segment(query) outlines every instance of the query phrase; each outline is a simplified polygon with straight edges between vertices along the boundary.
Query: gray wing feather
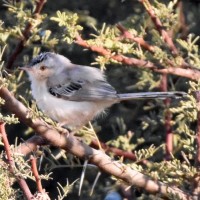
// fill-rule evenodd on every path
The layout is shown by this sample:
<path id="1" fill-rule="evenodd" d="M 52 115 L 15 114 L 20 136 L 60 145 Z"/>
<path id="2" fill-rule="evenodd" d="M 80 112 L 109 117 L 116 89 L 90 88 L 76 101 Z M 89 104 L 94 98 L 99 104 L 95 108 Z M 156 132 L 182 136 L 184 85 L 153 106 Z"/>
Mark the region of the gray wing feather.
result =
<path id="1" fill-rule="evenodd" d="M 95 101 L 110 100 L 114 100 L 118 98 L 118 97 L 114 88 L 109 84 L 105 81 L 99 80 L 97 81 L 92 83 L 76 82 L 70 82 L 69 84 L 59 85 L 53 87 L 49 87 L 49 92 L 53 95 L 57 97 L 62 98 L 67 100 L 76 101 Z"/>
<path id="2" fill-rule="evenodd" d="M 106 81 L 104 76 L 100 70 L 95 68 L 93 68 L 86 66 L 80 66 L 71 64 L 74 65 L 70 68 L 67 68 L 63 71 L 61 71 L 59 76 L 57 75 L 53 76 L 48 80 L 47 87 L 49 88 L 49 92 L 54 96 L 68 100 L 75 101 L 101 101 L 106 99 L 109 100 L 119 99 L 114 88 Z"/>

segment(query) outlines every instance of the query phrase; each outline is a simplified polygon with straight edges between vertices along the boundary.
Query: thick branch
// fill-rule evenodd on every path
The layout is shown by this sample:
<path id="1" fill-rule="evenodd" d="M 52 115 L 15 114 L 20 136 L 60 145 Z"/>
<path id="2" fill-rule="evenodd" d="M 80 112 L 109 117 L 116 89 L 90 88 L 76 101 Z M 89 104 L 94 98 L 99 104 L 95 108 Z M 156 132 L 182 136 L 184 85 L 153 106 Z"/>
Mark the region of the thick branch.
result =
<path id="1" fill-rule="evenodd" d="M 151 180 L 148 176 L 143 175 L 143 174 L 132 169 L 119 162 L 114 161 L 102 151 L 93 149 L 81 141 L 77 140 L 72 134 L 67 135 L 61 134 L 53 128 L 47 127 L 46 123 L 39 119 L 34 119 L 34 121 L 27 117 L 28 109 L 24 105 L 14 98 L 14 97 L 6 88 L 2 87 L 0 90 L 0 97 L 4 99 L 5 101 L 4 107 L 8 110 L 16 115 L 22 122 L 31 127 L 39 134 L 47 140 L 51 144 L 66 150 L 76 156 L 83 159 L 88 158 L 89 162 L 99 167 L 103 171 L 112 175 L 119 179 L 120 179 L 126 182 L 130 185 L 134 185 L 135 187 L 142 188 L 147 191 L 151 193 L 159 193 L 166 197 L 171 193 L 178 195 L 183 199 L 190 199 L 188 195 L 179 189 L 170 187 L 160 182 Z"/>

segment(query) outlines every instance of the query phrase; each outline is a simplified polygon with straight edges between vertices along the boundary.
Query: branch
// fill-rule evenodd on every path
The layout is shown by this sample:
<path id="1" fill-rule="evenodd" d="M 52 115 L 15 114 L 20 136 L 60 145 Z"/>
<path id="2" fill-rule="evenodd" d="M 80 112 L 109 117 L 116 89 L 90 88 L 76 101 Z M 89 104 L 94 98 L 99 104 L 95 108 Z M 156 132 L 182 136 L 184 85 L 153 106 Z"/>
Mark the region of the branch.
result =
<path id="1" fill-rule="evenodd" d="M 120 24 L 117 24 L 117 28 L 121 31 L 122 34 L 121 37 L 124 38 L 128 39 L 135 42 L 145 49 L 152 53 L 152 54 L 155 53 L 155 46 L 149 45 L 144 39 L 140 37 L 136 37 L 131 34 L 125 27 Z M 180 56 L 180 54 L 178 55 L 182 58 L 182 64 L 178 67 L 181 68 L 189 68 L 193 69 L 195 68 L 184 61 L 184 58 L 181 57 L 183 56 Z M 173 66 L 173 62 L 172 64 L 171 60 L 167 59 L 166 61 L 168 66 Z"/>
<path id="2" fill-rule="evenodd" d="M 18 153 L 25 155 L 27 155 L 37 150 L 38 146 L 46 145 L 47 143 L 47 141 L 42 137 L 38 135 L 34 135 L 23 143 L 22 143 L 14 150 Z"/>
<path id="3" fill-rule="evenodd" d="M 155 13 L 149 1 L 147 0 L 140 0 L 140 1 L 144 6 L 146 10 L 151 18 L 156 28 L 172 52 L 172 54 L 177 55 L 178 53 L 178 51 L 175 45 L 174 44 L 172 39 L 164 28 L 161 21 L 160 20 L 155 14 Z"/>
<path id="4" fill-rule="evenodd" d="M 32 199 L 33 196 L 25 180 L 18 176 L 16 176 L 15 171 L 15 165 L 12 157 L 11 152 L 10 146 L 8 141 L 5 129 L 5 125 L 2 121 L 0 124 L 0 133 L 2 136 L 2 140 L 4 144 L 4 148 L 6 153 L 7 159 L 9 165 L 9 169 L 10 171 L 17 180 L 17 181 L 20 186 L 20 187 L 24 193 L 25 197 L 29 200 Z"/>
<path id="5" fill-rule="evenodd" d="M 135 153 L 125 151 L 114 147 L 109 147 L 111 146 L 104 144 L 106 143 L 100 142 L 100 144 L 102 148 L 105 152 L 105 153 L 109 153 L 110 152 L 114 154 L 115 156 L 119 156 L 125 158 L 125 159 L 129 159 L 135 161 L 136 159 L 135 155 L 133 154 Z M 98 144 L 97 140 L 92 140 L 90 144 L 90 146 L 96 149 L 100 148 L 99 147 L 99 142 Z"/>
<path id="6" fill-rule="evenodd" d="M 83 142 L 79 140 L 71 134 L 65 135 L 66 134 L 61 134 L 56 130 L 52 127 L 47 126 L 45 122 L 37 118 L 34 121 L 27 117 L 28 109 L 24 105 L 14 98 L 14 97 L 6 88 L 2 87 L 0 89 L 0 97 L 4 99 L 5 101 L 4 107 L 12 113 L 13 113 L 24 123 L 28 126 L 32 127 L 38 134 L 46 139 L 52 145 L 66 150 L 72 154 L 82 159 L 89 159 L 89 162 L 97 166 L 101 170 L 116 177 L 116 178 L 124 181 L 129 184 L 139 188 L 143 188 L 145 190 L 150 193 L 159 193 L 167 198 L 171 194 L 178 195 L 182 199 L 187 200 L 185 199 L 190 199 L 189 195 L 181 190 L 180 189 L 171 187 L 163 183 L 158 181 L 154 181 L 148 177 L 139 172 L 128 167 L 122 163 L 114 161 L 107 155 L 103 152 L 99 150 L 96 150 L 90 147 Z"/>
<path id="7" fill-rule="evenodd" d="M 8 61 L 7 64 L 6 68 L 9 69 L 11 69 L 13 65 L 13 64 L 17 58 L 18 56 L 22 51 L 27 40 L 29 39 L 31 30 L 33 27 L 32 23 L 30 22 L 28 22 L 28 23 L 25 28 L 25 29 L 22 34 L 23 36 L 23 37 L 18 43 L 14 51 L 11 56 L 10 56 Z M 43 7 L 46 2 L 46 0 L 38 0 L 40 1 L 36 1 L 36 8 L 33 14 L 34 17 L 32 18 L 37 19 Z"/>
<path id="8" fill-rule="evenodd" d="M 89 49 L 100 54 L 101 55 L 106 56 L 121 63 L 128 65 L 133 66 L 140 68 L 144 68 L 149 69 L 155 72 L 157 72 L 163 74 L 171 74 L 188 78 L 192 80 L 199 80 L 200 78 L 200 71 L 196 69 L 187 68 L 183 68 L 176 66 L 170 66 L 170 65 L 166 68 L 163 67 L 158 64 L 157 65 L 149 61 L 133 58 L 128 57 L 120 54 L 114 54 L 110 51 L 100 46 L 90 45 L 86 42 L 88 41 L 83 40 L 80 35 L 77 35 L 75 43 L 76 43 L 81 46 Z"/>
<path id="9" fill-rule="evenodd" d="M 37 188 L 40 193 L 43 193 L 44 191 L 42 187 L 41 181 L 37 168 L 36 158 L 35 157 L 31 155 L 30 158 L 32 171 L 36 181 Z"/>
<path id="10" fill-rule="evenodd" d="M 47 143 L 47 141 L 42 137 L 38 135 L 35 135 L 33 136 L 23 143 L 21 143 L 15 151 L 21 154 L 27 155 L 28 154 L 34 151 L 36 151 L 38 146 L 46 145 Z M 125 151 L 114 147 L 111 147 L 102 142 L 100 142 L 100 144 L 102 148 L 105 152 L 106 153 L 114 153 L 115 156 L 122 156 L 123 158 L 135 161 L 136 159 L 134 153 Z M 96 149 L 99 149 L 99 143 L 96 141 L 98 140 L 92 140 L 89 146 Z"/>
<path id="11" fill-rule="evenodd" d="M 165 148 L 166 146 L 166 151 L 165 158 L 166 160 L 170 160 L 171 159 L 171 155 L 173 151 L 173 135 L 171 125 L 171 114 L 168 108 L 169 108 L 171 101 L 171 100 L 172 99 L 168 98 L 164 100 L 163 101 L 165 105 L 166 110 L 165 115 L 165 121 L 166 137 L 166 144 Z M 167 75 L 165 74 L 166 75 L 162 75 L 160 87 L 161 91 L 166 92 L 168 90 L 167 79 Z"/>
<path id="12" fill-rule="evenodd" d="M 137 43 L 145 49 L 153 53 L 154 53 L 155 48 L 153 48 L 155 47 L 149 44 L 141 37 L 136 37 L 131 34 L 122 24 L 118 23 L 116 26 L 120 31 L 122 34 L 122 36 L 120 37 L 128 39 Z"/>

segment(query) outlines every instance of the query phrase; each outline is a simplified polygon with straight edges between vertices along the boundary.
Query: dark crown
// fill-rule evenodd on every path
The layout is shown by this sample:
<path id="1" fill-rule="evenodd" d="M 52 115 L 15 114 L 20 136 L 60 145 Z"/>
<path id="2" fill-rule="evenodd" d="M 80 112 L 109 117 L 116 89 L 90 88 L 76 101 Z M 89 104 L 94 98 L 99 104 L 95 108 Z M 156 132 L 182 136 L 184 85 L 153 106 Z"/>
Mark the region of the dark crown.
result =
<path id="1" fill-rule="evenodd" d="M 45 52 L 40 54 L 39 55 L 32 59 L 29 65 L 30 67 L 42 62 L 43 61 L 45 60 L 53 54 L 54 53 L 49 52 Z"/>

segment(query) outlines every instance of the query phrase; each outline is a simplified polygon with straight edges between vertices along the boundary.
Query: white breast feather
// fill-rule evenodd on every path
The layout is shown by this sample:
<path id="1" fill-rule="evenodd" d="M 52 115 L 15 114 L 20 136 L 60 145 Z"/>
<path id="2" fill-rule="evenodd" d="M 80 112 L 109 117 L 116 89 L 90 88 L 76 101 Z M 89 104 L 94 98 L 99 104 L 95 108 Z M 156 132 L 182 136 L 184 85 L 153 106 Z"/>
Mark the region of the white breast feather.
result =
<path id="1" fill-rule="evenodd" d="M 32 82 L 31 86 L 32 90 L 32 94 L 35 99 L 38 106 L 46 115 L 63 125 L 65 124 L 66 125 L 70 128 L 76 128 L 80 127 L 84 125 L 89 121 L 91 120 L 97 115 L 103 111 L 105 107 L 109 106 L 102 102 L 96 103 L 98 102 L 88 102 L 84 101 L 82 102 L 74 101 L 70 101 L 64 100 L 60 98 L 55 97 L 48 92 L 47 90 L 46 83 L 40 83 L 33 81 Z"/>

